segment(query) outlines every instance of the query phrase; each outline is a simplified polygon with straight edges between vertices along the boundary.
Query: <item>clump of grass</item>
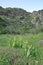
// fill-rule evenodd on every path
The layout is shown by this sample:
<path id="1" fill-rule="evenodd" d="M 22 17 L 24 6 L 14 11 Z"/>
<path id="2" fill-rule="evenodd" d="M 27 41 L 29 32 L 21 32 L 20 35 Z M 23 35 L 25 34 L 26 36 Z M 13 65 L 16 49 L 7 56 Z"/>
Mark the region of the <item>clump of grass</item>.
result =
<path id="1" fill-rule="evenodd" d="M 34 65 L 36 64 L 37 65 L 38 64 L 39 65 L 40 53 L 39 51 L 41 51 L 40 50 L 32 45 L 26 45 L 26 47 L 24 48 L 24 51 L 25 51 L 25 57 L 26 57 L 26 60 L 28 65 L 28 64 L 29 61 L 29 64 L 31 64 L 31 60 L 33 64 Z M 32 60 L 33 60 L 33 61 Z"/>
<path id="2" fill-rule="evenodd" d="M 8 56 L 0 55 L 0 65 L 11 65 L 9 64 L 10 58 Z"/>

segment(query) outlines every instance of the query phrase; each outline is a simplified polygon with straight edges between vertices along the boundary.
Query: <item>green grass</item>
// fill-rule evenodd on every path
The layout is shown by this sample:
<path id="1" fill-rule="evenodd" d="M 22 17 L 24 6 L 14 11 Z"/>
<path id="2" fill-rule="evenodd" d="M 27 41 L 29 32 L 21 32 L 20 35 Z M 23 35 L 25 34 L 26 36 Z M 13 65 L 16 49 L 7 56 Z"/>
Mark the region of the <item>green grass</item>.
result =
<path id="1" fill-rule="evenodd" d="M 27 62 L 29 64 L 30 62 L 30 65 L 43 65 L 43 43 L 39 44 L 41 43 L 38 43 L 38 41 L 43 40 L 43 33 L 38 33 L 40 34 L 32 34 L 18 35 L 12 35 L 4 34 L 0 35 L 0 65 L 27 65 Z M 38 64 L 34 62 L 37 62 L 38 60 Z"/>

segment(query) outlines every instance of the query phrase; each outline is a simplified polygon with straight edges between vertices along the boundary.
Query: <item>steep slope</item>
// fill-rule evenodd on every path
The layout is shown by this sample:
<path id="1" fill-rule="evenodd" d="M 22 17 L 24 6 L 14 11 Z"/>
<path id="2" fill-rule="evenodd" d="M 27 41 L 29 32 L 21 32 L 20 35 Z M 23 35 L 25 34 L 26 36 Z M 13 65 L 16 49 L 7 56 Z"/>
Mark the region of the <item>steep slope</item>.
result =
<path id="1" fill-rule="evenodd" d="M 36 33 L 43 32 L 43 10 L 35 11 L 31 12 L 33 13 L 27 12 L 24 10 L 20 8 L 9 8 L 11 7 L 7 8 L 4 8 L 0 6 L 0 34 L 4 33 L 3 34 L 9 33 L 7 34 L 18 34 L 31 33 Z"/>

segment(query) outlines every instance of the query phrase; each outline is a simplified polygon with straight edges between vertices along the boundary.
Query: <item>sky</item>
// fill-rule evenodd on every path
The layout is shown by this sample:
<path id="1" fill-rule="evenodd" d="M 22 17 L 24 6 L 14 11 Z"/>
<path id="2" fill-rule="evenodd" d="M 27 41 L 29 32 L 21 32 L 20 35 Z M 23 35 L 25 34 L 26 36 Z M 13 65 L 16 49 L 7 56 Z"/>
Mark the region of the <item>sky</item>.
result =
<path id="1" fill-rule="evenodd" d="M 35 11 L 36 9 L 36 11 L 39 10 L 43 9 L 43 0 L 0 0 L 0 6 L 5 7 L 3 8 L 10 7 L 21 8 L 29 12 Z"/>

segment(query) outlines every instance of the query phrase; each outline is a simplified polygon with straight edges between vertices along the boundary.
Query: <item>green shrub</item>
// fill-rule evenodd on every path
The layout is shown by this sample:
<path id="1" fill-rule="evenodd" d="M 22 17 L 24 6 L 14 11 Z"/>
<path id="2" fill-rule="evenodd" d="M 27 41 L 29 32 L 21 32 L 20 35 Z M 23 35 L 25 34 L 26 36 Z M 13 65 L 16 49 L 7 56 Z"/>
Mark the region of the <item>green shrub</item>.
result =
<path id="1" fill-rule="evenodd" d="M 14 47 L 18 48 L 22 48 L 23 44 L 23 41 L 17 40 L 15 40 L 15 42 Z"/>

